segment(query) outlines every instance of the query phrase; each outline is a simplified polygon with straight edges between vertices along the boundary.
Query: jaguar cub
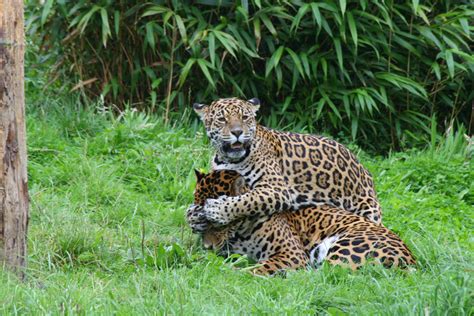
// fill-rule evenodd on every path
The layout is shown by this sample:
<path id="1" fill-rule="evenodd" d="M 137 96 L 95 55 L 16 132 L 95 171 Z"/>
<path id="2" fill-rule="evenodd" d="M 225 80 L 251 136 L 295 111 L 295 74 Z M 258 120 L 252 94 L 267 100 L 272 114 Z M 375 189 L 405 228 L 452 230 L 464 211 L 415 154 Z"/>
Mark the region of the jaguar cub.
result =
<path id="1" fill-rule="evenodd" d="M 402 267 L 415 264 L 415 260 L 411 252 L 401 239 L 387 228 L 339 208 L 327 205 L 321 205 L 265 216 L 253 216 L 238 220 L 224 227 L 211 227 L 202 234 L 205 247 L 223 253 L 236 253 L 248 256 L 261 264 L 253 273 L 262 274 L 272 274 L 280 270 L 302 268 L 310 264 L 316 265 L 324 261 L 337 265 L 347 266 L 355 270 L 368 261 L 389 267 L 394 266 Z M 197 183 L 194 195 L 194 201 L 196 205 L 204 205 L 207 199 L 245 194 L 249 189 L 244 180 L 237 172 L 229 170 L 219 170 L 204 174 L 197 172 Z M 191 216 L 200 216 L 191 213 L 188 221 L 192 220 Z"/>
<path id="2" fill-rule="evenodd" d="M 204 231 L 209 226 L 224 226 L 236 220 L 251 216 L 266 216 L 284 211 L 301 209 L 301 207 L 328 204 L 345 210 L 364 217 L 375 223 L 380 224 L 382 219 L 381 211 L 371 175 L 348 149 L 335 141 L 325 137 L 272 130 L 257 124 L 256 113 L 260 104 L 256 98 L 246 101 L 235 98 L 215 100 L 211 105 L 195 104 L 194 108 L 204 123 L 207 134 L 216 152 L 212 162 L 214 170 L 224 169 L 233 170 L 241 174 L 251 189 L 247 193 L 233 197 L 221 197 L 217 199 L 208 199 L 203 206 L 192 205 L 188 210 L 194 220 L 190 224 L 194 231 Z"/>

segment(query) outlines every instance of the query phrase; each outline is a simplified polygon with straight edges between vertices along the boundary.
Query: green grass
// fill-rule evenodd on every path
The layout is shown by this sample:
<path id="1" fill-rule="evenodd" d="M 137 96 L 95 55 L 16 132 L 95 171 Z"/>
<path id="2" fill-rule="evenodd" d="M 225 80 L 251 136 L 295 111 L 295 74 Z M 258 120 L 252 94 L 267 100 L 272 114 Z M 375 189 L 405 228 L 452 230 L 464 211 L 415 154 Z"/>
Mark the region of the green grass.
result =
<path id="1" fill-rule="evenodd" d="M 201 128 L 197 123 L 180 126 L 164 127 L 159 119 L 129 110 L 116 119 L 106 111 L 94 112 L 77 106 L 76 102 L 48 100 L 43 106 L 28 106 L 29 183 L 31 200 L 31 217 L 29 229 L 29 260 L 27 281 L 23 284 L 7 273 L 0 274 L 0 314 L 183 314 L 187 315 L 216 314 L 319 314 L 407 314 L 460 315 L 473 314 L 473 239 L 474 167 L 465 154 L 452 153 L 442 141 L 432 150 L 393 154 L 386 158 L 375 158 L 359 151 L 362 162 L 373 172 L 384 211 L 384 223 L 403 237 L 418 258 L 419 263 L 414 273 L 370 267 L 354 272 L 325 265 L 319 270 L 290 272 L 284 277 L 263 278 L 251 276 L 246 270 L 247 264 L 244 258 L 226 260 L 201 249 L 197 240 L 185 223 L 184 212 L 191 202 L 194 183 L 193 168 L 207 168 L 211 152 Z"/>

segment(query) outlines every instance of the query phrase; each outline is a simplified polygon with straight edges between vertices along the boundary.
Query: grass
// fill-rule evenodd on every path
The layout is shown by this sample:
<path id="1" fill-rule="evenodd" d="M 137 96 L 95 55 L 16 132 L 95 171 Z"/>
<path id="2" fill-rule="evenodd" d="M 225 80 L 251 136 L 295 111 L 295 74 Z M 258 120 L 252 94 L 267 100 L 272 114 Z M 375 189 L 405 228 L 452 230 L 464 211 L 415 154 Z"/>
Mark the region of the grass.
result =
<path id="1" fill-rule="evenodd" d="M 354 272 L 326 265 L 316 271 L 305 270 L 288 273 L 286 277 L 260 278 L 246 272 L 246 258 L 225 259 L 202 250 L 184 220 L 184 212 L 191 202 L 194 183 L 193 168 L 207 168 L 211 152 L 201 128 L 197 123 L 165 127 L 159 119 L 129 110 L 114 118 L 106 110 L 96 112 L 82 108 L 73 100 L 49 100 L 43 105 L 29 105 L 28 112 L 29 182 L 31 201 L 31 215 L 29 231 L 29 261 L 27 281 L 23 284 L 7 273 L 0 274 L 0 314 L 233 314 L 318 314 L 329 315 L 360 314 L 473 315 L 473 240 L 474 168 L 464 145 L 464 153 L 451 151 L 442 140 L 429 150 L 393 154 L 386 158 L 374 158 L 352 146 L 366 166 L 372 171 L 383 207 L 385 224 L 402 236 L 417 256 L 419 264 L 414 272 L 407 272 L 370 267 Z"/>

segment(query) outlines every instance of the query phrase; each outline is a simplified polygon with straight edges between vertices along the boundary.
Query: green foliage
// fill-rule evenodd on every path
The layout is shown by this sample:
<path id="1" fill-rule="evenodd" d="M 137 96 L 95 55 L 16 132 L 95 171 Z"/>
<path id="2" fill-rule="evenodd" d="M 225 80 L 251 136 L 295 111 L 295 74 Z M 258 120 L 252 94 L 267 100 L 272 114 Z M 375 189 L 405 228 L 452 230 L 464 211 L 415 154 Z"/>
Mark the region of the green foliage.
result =
<path id="1" fill-rule="evenodd" d="M 396 153 L 385 159 L 375 159 L 358 150 L 360 158 L 373 174 L 384 212 L 384 223 L 399 234 L 410 246 L 419 261 L 415 271 L 407 272 L 368 266 L 356 272 L 323 264 L 322 269 L 290 272 L 284 277 L 262 278 L 251 276 L 247 271 L 250 264 L 246 258 L 236 256 L 226 259 L 202 250 L 184 220 L 185 209 L 191 203 L 195 177 L 192 168 L 206 168 L 211 154 L 201 128 L 165 127 L 162 118 L 126 110 L 116 117 L 105 110 L 97 112 L 93 108 L 103 108 L 102 103 L 84 107 L 75 99 L 65 100 L 43 99 L 27 108 L 27 121 L 31 207 L 29 235 L 27 282 L 23 283 L 4 272 L 0 273 L 0 314 L 178 314 L 182 315 L 269 314 L 311 315 L 318 314 L 408 315 L 433 314 L 467 315 L 472 313 L 473 299 L 472 265 L 474 252 L 472 240 L 474 221 L 472 216 L 474 167 L 469 157 L 471 151 L 463 135 L 434 135 L 434 145 L 424 152 Z"/>
<path id="2" fill-rule="evenodd" d="M 438 130 L 445 130 L 456 120 L 468 126 L 473 97 L 474 59 L 472 55 L 472 19 L 474 11 L 469 1 L 350 1 L 327 0 L 318 2 L 268 1 L 180 1 L 144 3 L 140 1 L 60 1 L 48 0 L 41 6 L 34 0 L 28 0 L 27 5 L 29 33 L 41 44 L 45 55 L 56 62 L 52 72 L 64 74 L 61 78 L 74 78 L 74 90 L 80 90 L 90 96 L 102 96 L 122 110 L 128 104 L 134 107 L 159 112 L 167 122 L 174 113 L 181 113 L 196 100 L 203 102 L 224 96 L 258 97 L 263 100 L 265 122 L 272 126 L 284 126 L 298 130 L 338 132 L 379 151 L 419 143 L 430 137 L 432 118 L 436 118 Z"/>

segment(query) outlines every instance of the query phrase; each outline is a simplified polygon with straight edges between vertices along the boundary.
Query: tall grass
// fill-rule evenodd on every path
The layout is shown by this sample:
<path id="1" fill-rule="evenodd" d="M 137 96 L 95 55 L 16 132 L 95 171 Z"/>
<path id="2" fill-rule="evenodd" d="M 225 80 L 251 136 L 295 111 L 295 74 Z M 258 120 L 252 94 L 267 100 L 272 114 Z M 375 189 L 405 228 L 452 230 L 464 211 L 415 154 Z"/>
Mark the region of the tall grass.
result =
<path id="1" fill-rule="evenodd" d="M 462 122 L 472 134 L 472 115 L 474 60 L 472 56 L 472 19 L 474 11 L 470 1 L 357 1 L 327 0 L 315 2 L 271 1 L 157 1 L 146 3 L 139 1 L 62 1 L 46 0 L 42 6 L 35 0 L 28 0 L 27 5 L 29 34 L 44 48 L 42 58 L 49 57 L 55 61 L 52 71 L 56 78 L 73 78 L 72 90 L 80 90 L 89 96 L 102 96 L 121 110 L 127 105 L 158 112 L 168 121 L 195 101 L 206 102 L 222 96 L 258 97 L 263 99 L 265 120 L 268 125 L 341 134 L 380 150 L 402 147 L 430 138 L 431 118 L 435 117 L 440 132 L 456 121 Z"/>

